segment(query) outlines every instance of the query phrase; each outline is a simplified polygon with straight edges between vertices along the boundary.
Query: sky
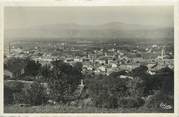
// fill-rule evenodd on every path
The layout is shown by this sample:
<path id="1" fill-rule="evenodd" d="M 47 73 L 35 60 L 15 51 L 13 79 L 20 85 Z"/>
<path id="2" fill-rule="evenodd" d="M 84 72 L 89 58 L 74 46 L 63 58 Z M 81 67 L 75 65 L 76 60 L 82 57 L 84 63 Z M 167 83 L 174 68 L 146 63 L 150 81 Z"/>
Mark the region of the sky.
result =
<path id="1" fill-rule="evenodd" d="M 129 24 L 134 24 L 149 25 L 156 26 L 173 27 L 174 23 L 174 16 L 173 7 L 171 6 L 122 6 L 114 7 L 108 6 L 104 7 L 100 6 L 102 7 L 6 7 L 4 10 L 4 15 L 5 29 L 20 29 L 27 28 L 36 27 L 44 25 L 57 24 L 68 24 L 72 23 L 84 25 L 99 25 L 108 23 L 113 22 L 121 22 Z"/>

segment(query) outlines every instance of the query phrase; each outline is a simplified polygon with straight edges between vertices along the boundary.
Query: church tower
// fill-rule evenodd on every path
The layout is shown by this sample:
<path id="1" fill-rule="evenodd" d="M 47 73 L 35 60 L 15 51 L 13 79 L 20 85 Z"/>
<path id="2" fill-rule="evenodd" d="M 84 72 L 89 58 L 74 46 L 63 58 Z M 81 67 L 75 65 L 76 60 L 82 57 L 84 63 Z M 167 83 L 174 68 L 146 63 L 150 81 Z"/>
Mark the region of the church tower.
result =
<path id="1" fill-rule="evenodd" d="M 161 58 L 163 61 L 165 54 L 165 48 L 164 45 L 161 51 Z"/>
<path id="2" fill-rule="evenodd" d="M 10 56 L 11 50 L 11 45 L 9 40 L 9 44 L 8 47 L 9 45 L 8 49 L 8 53 Z"/>

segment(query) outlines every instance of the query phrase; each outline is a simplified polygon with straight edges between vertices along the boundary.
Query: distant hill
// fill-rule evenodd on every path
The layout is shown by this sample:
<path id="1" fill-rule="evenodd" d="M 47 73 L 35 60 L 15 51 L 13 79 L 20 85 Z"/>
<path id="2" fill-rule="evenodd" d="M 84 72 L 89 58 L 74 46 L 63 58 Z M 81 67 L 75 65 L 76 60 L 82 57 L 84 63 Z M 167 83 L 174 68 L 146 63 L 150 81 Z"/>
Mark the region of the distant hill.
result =
<path id="1" fill-rule="evenodd" d="M 124 39 L 128 39 L 130 40 L 135 39 L 139 40 L 143 40 L 168 41 L 173 41 L 174 35 L 174 29 L 171 27 L 161 27 L 151 26 L 132 24 L 127 24 L 119 22 L 112 22 L 107 24 L 99 25 L 89 25 L 69 24 L 60 24 L 46 25 L 35 27 L 31 27 L 24 29 L 17 29 L 5 30 L 5 41 L 12 40 L 31 40 L 35 39 L 46 40 L 53 40 L 51 39 L 62 40 L 80 39 L 89 40 L 99 40 L 104 39 L 102 40 L 119 39 L 117 40 Z"/>

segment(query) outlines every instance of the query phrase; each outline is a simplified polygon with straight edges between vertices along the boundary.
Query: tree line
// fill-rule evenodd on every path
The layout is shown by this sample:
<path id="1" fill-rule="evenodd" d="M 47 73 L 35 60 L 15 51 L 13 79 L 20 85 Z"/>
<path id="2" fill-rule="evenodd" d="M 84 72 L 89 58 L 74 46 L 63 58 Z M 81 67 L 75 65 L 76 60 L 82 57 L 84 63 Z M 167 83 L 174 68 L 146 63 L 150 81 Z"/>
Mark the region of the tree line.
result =
<path id="1" fill-rule="evenodd" d="M 19 76 L 14 74 L 14 79 L 19 79 L 35 81 L 29 88 L 25 87 L 22 83 L 17 82 L 11 85 L 11 87 L 5 85 L 4 91 L 5 101 L 6 104 L 13 103 L 26 103 L 34 105 L 46 104 L 49 99 L 62 104 L 66 104 L 73 101 L 79 102 L 79 100 L 84 100 L 86 97 L 91 99 L 90 105 L 101 108 L 117 108 L 121 107 L 126 108 L 135 108 L 140 107 L 146 105 L 149 107 L 159 107 L 159 104 L 163 101 L 173 106 L 174 82 L 174 71 L 167 67 L 161 69 L 157 71 L 155 75 L 149 75 L 147 66 L 140 66 L 136 68 L 129 72 L 124 71 L 114 72 L 108 76 L 102 75 L 94 75 L 90 76 L 82 73 L 82 63 L 77 63 L 73 65 L 73 66 L 60 60 L 51 62 L 51 65 L 46 65 L 42 66 L 39 62 L 36 62 L 30 59 L 18 60 L 17 58 L 10 60 L 3 66 L 7 69 L 12 72 L 16 73 L 21 65 L 24 69 L 24 73 Z M 75 98 L 74 93 L 78 88 L 81 79 L 84 79 L 85 87 L 82 93 L 81 97 Z M 47 83 L 50 90 L 50 94 L 47 94 L 44 88 L 40 83 Z M 120 75 L 131 76 L 133 79 L 127 77 L 125 78 L 120 78 Z M 146 98 L 152 96 L 150 95 L 154 96 L 150 100 Z"/>

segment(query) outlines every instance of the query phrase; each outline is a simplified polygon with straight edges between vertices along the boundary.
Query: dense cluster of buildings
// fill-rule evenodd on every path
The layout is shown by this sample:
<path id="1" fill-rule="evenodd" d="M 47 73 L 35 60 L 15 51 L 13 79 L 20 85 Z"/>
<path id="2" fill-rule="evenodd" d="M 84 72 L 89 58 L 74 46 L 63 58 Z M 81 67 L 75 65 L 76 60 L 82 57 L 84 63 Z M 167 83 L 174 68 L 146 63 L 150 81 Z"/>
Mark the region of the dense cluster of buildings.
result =
<path id="1" fill-rule="evenodd" d="M 14 45 L 9 46 L 9 51 L 7 55 L 6 53 L 6 58 L 16 57 L 23 58 L 29 57 L 34 60 L 39 62 L 43 65 L 49 64 L 49 66 L 51 62 L 55 60 L 62 60 L 67 63 L 73 65 L 77 62 L 81 62 L 83 66 L 83 73 L 91 72 L 95 74 L 100 74 L 109 75 L 110 73 L 119 71 L 123 70 L 130 71 L 135 68 L 140 66 L 141 65 L 145 65 L 148 67 L 150 75 L 151 74 L 155 74 L 155 70 L 156 71 L 167 66 L 173 70 L 174 64 L 173 58 L 174 54 L 172 51 L 164 51 L 167 49 L 163 46 L 155 45 L 151 45 L 151 47 L 147 47 L 142 50 L 141 50 L 139 45 L 136 45 L 136 49 L 133 49 L 129 51 L 121 50 L 115 47 L 112 47 L 107 49 L 103 48 L 93 49 L 80 48 L 73 46 L 68 46 L 68 48 L 64 47 L 68 44 L 64 43 L 57 43 L 55 44 L 49 44 L 45 47 L 41 47 L 37 45 L 32 48 L 28 48 L 24 49 L 23 47 L 19 47 Z M 155 55 L 154 58 L 150 56 Z"/>

